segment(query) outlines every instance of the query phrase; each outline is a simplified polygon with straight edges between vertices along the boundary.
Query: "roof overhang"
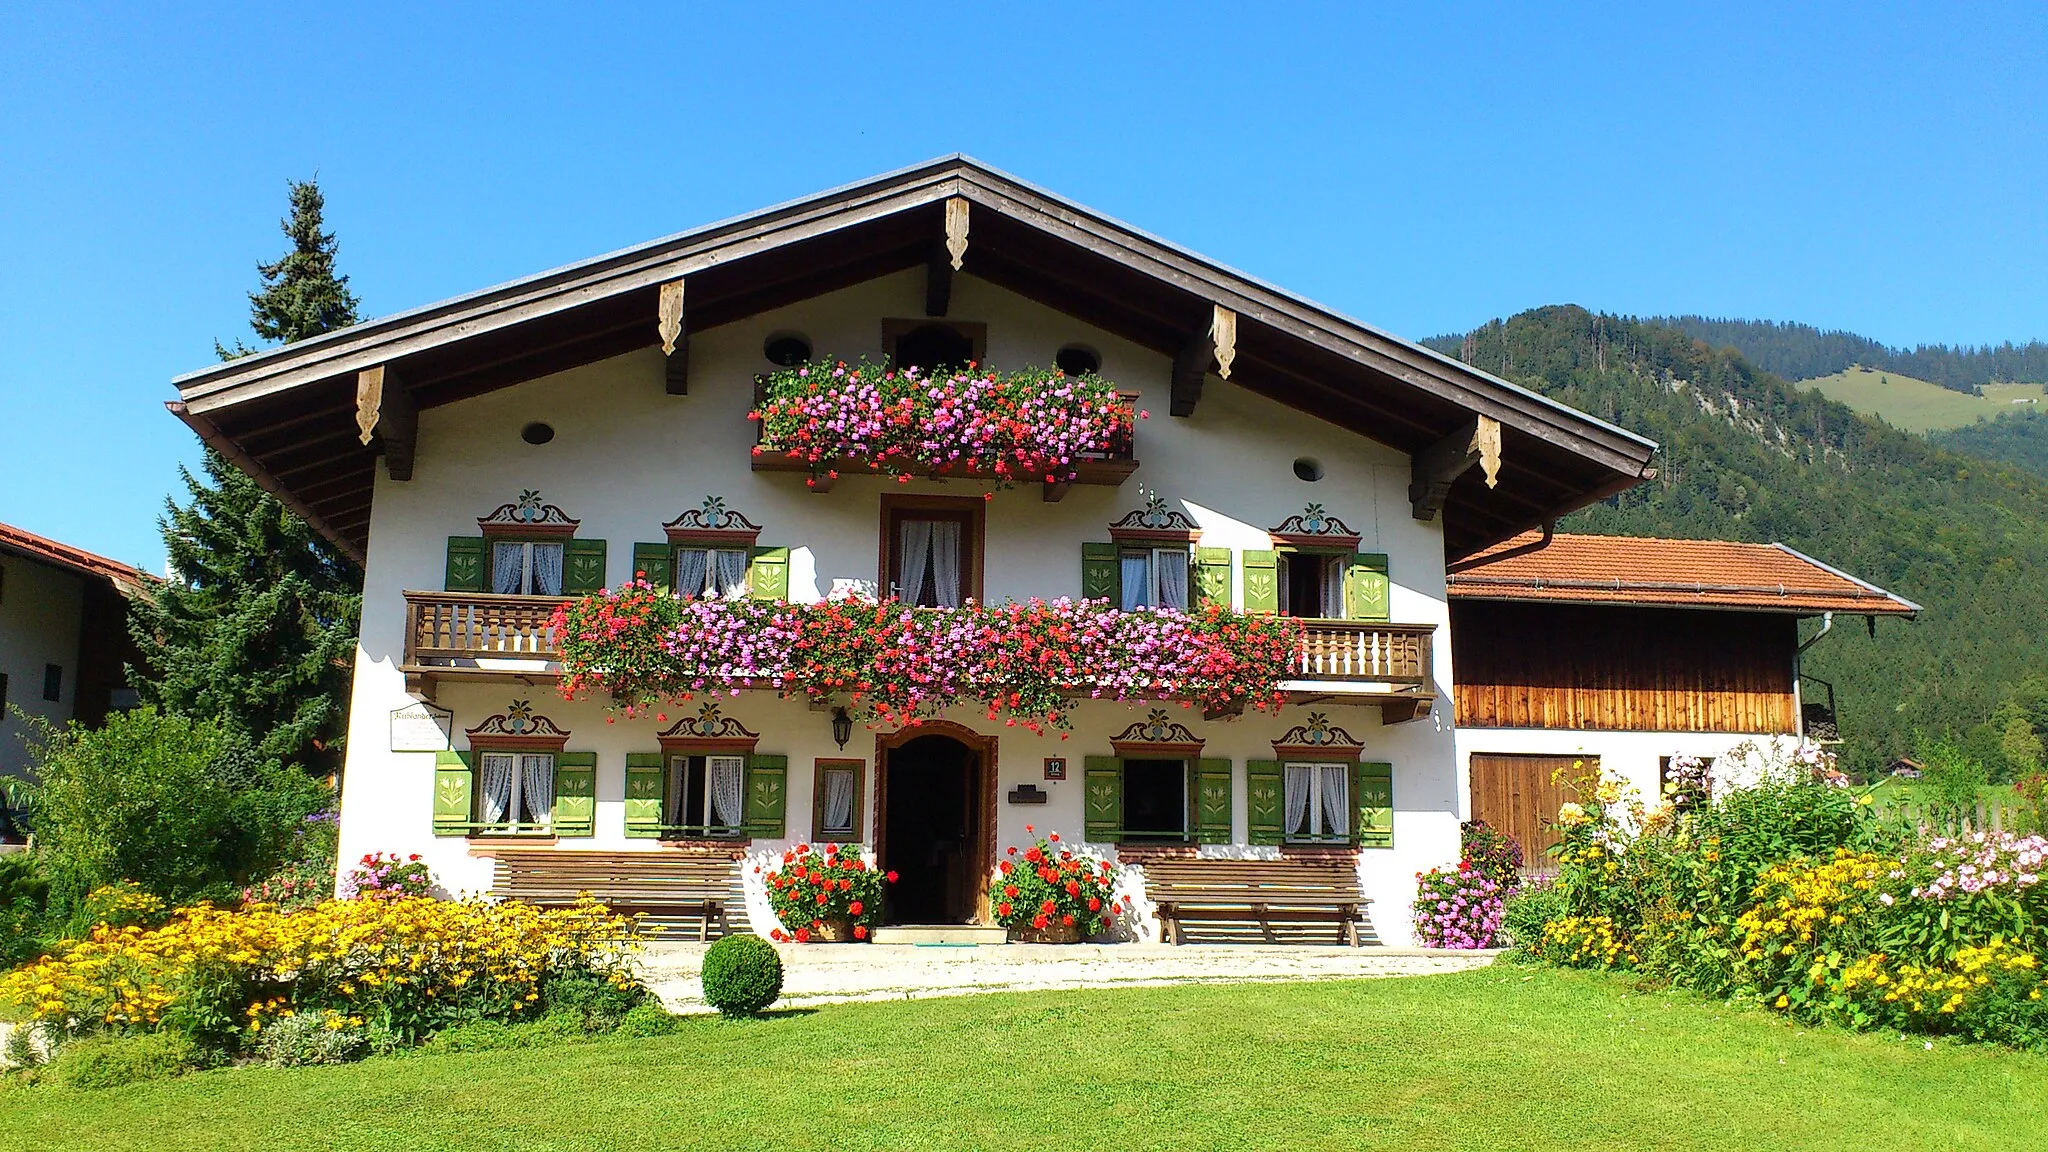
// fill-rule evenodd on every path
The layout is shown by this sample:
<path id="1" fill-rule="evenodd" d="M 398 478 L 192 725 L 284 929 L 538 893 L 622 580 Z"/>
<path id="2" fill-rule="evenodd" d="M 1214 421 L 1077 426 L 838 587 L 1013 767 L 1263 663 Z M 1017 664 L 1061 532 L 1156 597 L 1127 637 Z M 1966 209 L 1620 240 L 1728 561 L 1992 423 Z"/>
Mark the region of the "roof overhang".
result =
<path id="1" fill-rule="evenodd" d="M 1500 424 L 1499 471 L 1492 486 L 1470 467 L 1452 481 L 1443 506 L 1448 553 L 1460 557 L 1623 490 L 1647 474 L 1656 444 L 1438 353 L 1375 329 L 958 155 L 180 376 L 173 410 L 204 438 L 359 560 L 366 547 L 377 444 L 364 446 L 356 422 L 358 373 L 380 368 L 401 381 L 414 406 L 429 408 L 657 344 L 661 285 L 687 282 L 686 335 L 903 269 L 942 263 L 947 201 L 966 200 L 972 219 L 963 271 L 1166 355 L 1176 356 L 1206 334 L 1217 306 L 1237 315 L 1230 382 L 1414 455 L 1439 446 L 1481 417 Z"/>

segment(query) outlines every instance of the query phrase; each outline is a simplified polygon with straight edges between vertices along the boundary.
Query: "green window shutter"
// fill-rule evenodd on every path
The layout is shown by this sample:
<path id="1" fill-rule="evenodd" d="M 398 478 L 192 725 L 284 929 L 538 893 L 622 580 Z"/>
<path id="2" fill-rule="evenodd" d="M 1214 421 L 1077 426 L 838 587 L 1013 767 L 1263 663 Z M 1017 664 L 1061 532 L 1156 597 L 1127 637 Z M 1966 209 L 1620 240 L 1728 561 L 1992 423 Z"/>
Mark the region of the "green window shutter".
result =
<path id="1" fill-rule="evenodd" d="M 1249 760 L 1247 764 L 1249 812 L 1248 829 L 1250 843 L 1257 845 L 1277 845 L 1283 843 L 1285 832 L 1283 818 L 1283 787 L 1281 763 L 1276 760 Z"/>
<path id="2" fill-rule="evenodd" d="M 659 836 L 662 813 L 665 756 L 661 753 L 636 752 L 627 754 L 624 797 L 625 835 L 630 838 L 655 838 Z"/>
<path id="3" fill-rule="evenodd" d="M 565 545 L 565 571 L 563 579 L 563 591 L 565 595 L 583 595 L 602 592 L 606 585 L 606 542 L 602 540 L 570 539 Z"/>
<path id="4" fill-rule="evenodd" d="M 1198 604 L 1214 604 L 1228 609 L 1232 602 L 1231 575 L 1231 549 L 1219 547 L 1199 547 L 1196 551 L 1195 588 Z"/>
<path id="5" fill-rule="evenodd" d="M 757 547 L 752 549 L 748 574 L 750 594 L 755 599 L 786 601 L 789 596 L 789 571 L 790 549 L 786 547 Z"/>
<path id="6" fill-rule="evenodd" d="M 1086 841 L 1096 843 L 1113 843 L 1121 837 L 1122 823 L 1121 797 L 1122 771 L 1121 760 L 1113 756 L 1086 756 L 1084 760 L 1085 805 L 1084 810 L 1084 837 Z"/>
<path id="7" fill-rule="evenodd" d="M 594 835 L 596 755 L 593 751 L 565 751 L 556 756 L 555 788 L 552 827 L 557 837 L 589 837 Z"/>
<path id="8" fill-rule="evenodd" d="M 1363 847 L 1391 848 L 1393 844 L 1392 766 L 1388 763 L 1360 763 L 1355 766 L 1354 775 L 1357 815 L 1355 835 L 1356 842 Z"/>
<path id="9" fill-rule="evenodd" d="M 483 537 L 448 537 L 444 586 L 446 591 L 463 592 L 481 592 L 485 590 L 485 563 L 486 545 Z"/>
<path id="10" fill-rule="evenodd" d="M 1278 613 L 1279 609 L 1279 594 L 1276 552 L 1269 550 L 1244 550 L 1242 554 L 1244 593 L 1244 610 L 1250 612 Z"/>
<path id="11" fill-rule="evenodd" d="M 662 543 L 634 543 L 633 548 L 633 571 L 636 577 L 641 577 L 664 593 L 673 592 L 672 561 L 671 544 Z"/>
<path id="12" fill-rule="evenodd" d="M 1347 619 L 1367 621 L 1385 621 L 1389 619 L 1390 593 L 1387 556 L 1383 554 L 1354 554 L 1350 559 L 1345 585 L 1345 614 Z"/>
<path id="13" fill-rule="evenodd" d="M 785 837 L 785 816 L 787 789 L 787 757 L 783 755 L 756 754 L 749 757 L 746 778 L 745 822 L 747 834 L 752 838 L 779 839 Z"/>
<path id="14" fill-rule="evenodd" d="M 1114 543 L 1082 543 L 1082 598 L 1094 600 L 1107 599 L 1113 608 L 1121 605 L 1119 548 Z"/>
<path id="15" fill-rule="evenodd" d="M 1194 824 L 1197 842 L 1207 844 L 1226 844 L 1232 842 L 1231 761 L 1226 758 L 1204 758 L 1196 761 L 1195 780 L 1196 807 Z"/>
<path id="16" fill-rule="evenodd" d="M 433 831 L 436 836 L 466 836 L 471 829 L 475 755 L 469 751 L 437 751 L 434 776 Z"/>

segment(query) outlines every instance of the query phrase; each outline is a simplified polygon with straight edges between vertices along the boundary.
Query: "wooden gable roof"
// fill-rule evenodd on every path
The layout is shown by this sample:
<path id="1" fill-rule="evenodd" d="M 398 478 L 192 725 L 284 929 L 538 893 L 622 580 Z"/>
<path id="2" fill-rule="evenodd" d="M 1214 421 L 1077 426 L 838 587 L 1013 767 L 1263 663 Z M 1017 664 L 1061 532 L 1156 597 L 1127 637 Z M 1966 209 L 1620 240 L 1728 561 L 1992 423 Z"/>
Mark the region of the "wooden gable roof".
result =
<path id="1" fill-rule="evenodd" d="M 969 225 L 962 270 L 1176 359 L 1176 411 L 1192 405 L 1217 366 L 1206 342 L 1218 307 L 1237 319 L 1229 385 L 1243 387 L 1419 457 L 1417 492 L 1435 485 L 1430 507 L 1442 507 L 1449 554 L 1463 556 L 1628 487 L 1649 473 L 1654 443 L 1413 343 L 1401 340 L 958 155 L 180 376 L 172 409 L 205 439 L 359 560 L 366 550 L 375 454 L 411 453 L 381 425 L 368 447 L 357 425 L 359 380 L 374 378 L 396 408 L 430 408 L 658 343 L 661 286 L 681 280 L 687 285 L 681 336 L 911 267 L 930 268 L 932 314 L 942 315 L 951 265 L 945 245 L 949 202 L 965 202 Z M 1498 468 L 1491 485 L 1476 467 L 1473 430 L 1498 424 Z"/>

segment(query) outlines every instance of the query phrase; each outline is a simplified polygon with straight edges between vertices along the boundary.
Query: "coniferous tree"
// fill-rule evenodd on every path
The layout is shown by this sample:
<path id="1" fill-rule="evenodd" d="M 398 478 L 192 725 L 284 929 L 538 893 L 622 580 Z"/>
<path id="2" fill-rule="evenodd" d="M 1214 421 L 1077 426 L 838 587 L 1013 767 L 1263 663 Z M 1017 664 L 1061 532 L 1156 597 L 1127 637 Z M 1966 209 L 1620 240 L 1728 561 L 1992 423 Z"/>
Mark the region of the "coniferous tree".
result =
<path id="1" fill-rule="evenodd" d="M 338 766 L 360 604 L 360 573 L 345 555 L 210 447 L 204 454 L 201 477 L 181 468 L 190 503 L 168 499 L 160 525 L 173 572 L 149 597 L 133 600 L 129 624 L 146 660 L 132 675 L 142 700 L 176 713 L 219 719 L 243 731 L 263 755 L 319 771 Z M 288 343 L 354 324 L 357 302 L 335 270 L 336 241 L 323 227 L 324 199 L 315 182 L 289 184 L 291 213 L 281 224 L 291 246 L 280 260 L 258 266 L 263 288 L 249 294 L 252 327 L 260 338 Z M 232 350 L 216 345 L 224 359 L 251 352 L 238 341 Z"/>

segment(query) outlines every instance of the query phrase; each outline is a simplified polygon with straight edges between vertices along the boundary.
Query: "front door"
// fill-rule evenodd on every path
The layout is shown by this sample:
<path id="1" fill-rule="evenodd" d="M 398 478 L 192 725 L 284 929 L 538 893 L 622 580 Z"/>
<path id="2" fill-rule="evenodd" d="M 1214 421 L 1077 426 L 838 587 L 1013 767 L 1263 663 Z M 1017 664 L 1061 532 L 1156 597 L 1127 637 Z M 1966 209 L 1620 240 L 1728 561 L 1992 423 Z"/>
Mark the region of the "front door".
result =
<path id="1" fill-rule="evenodd" d="M 965 743 L 944 734 L 921 735 L 883 753 L 881 867 L 898 875 L 885 900 L 885 922 L 893 924 L 969 923 L 975 919 L 983 861 L 981 757 Z"/>

